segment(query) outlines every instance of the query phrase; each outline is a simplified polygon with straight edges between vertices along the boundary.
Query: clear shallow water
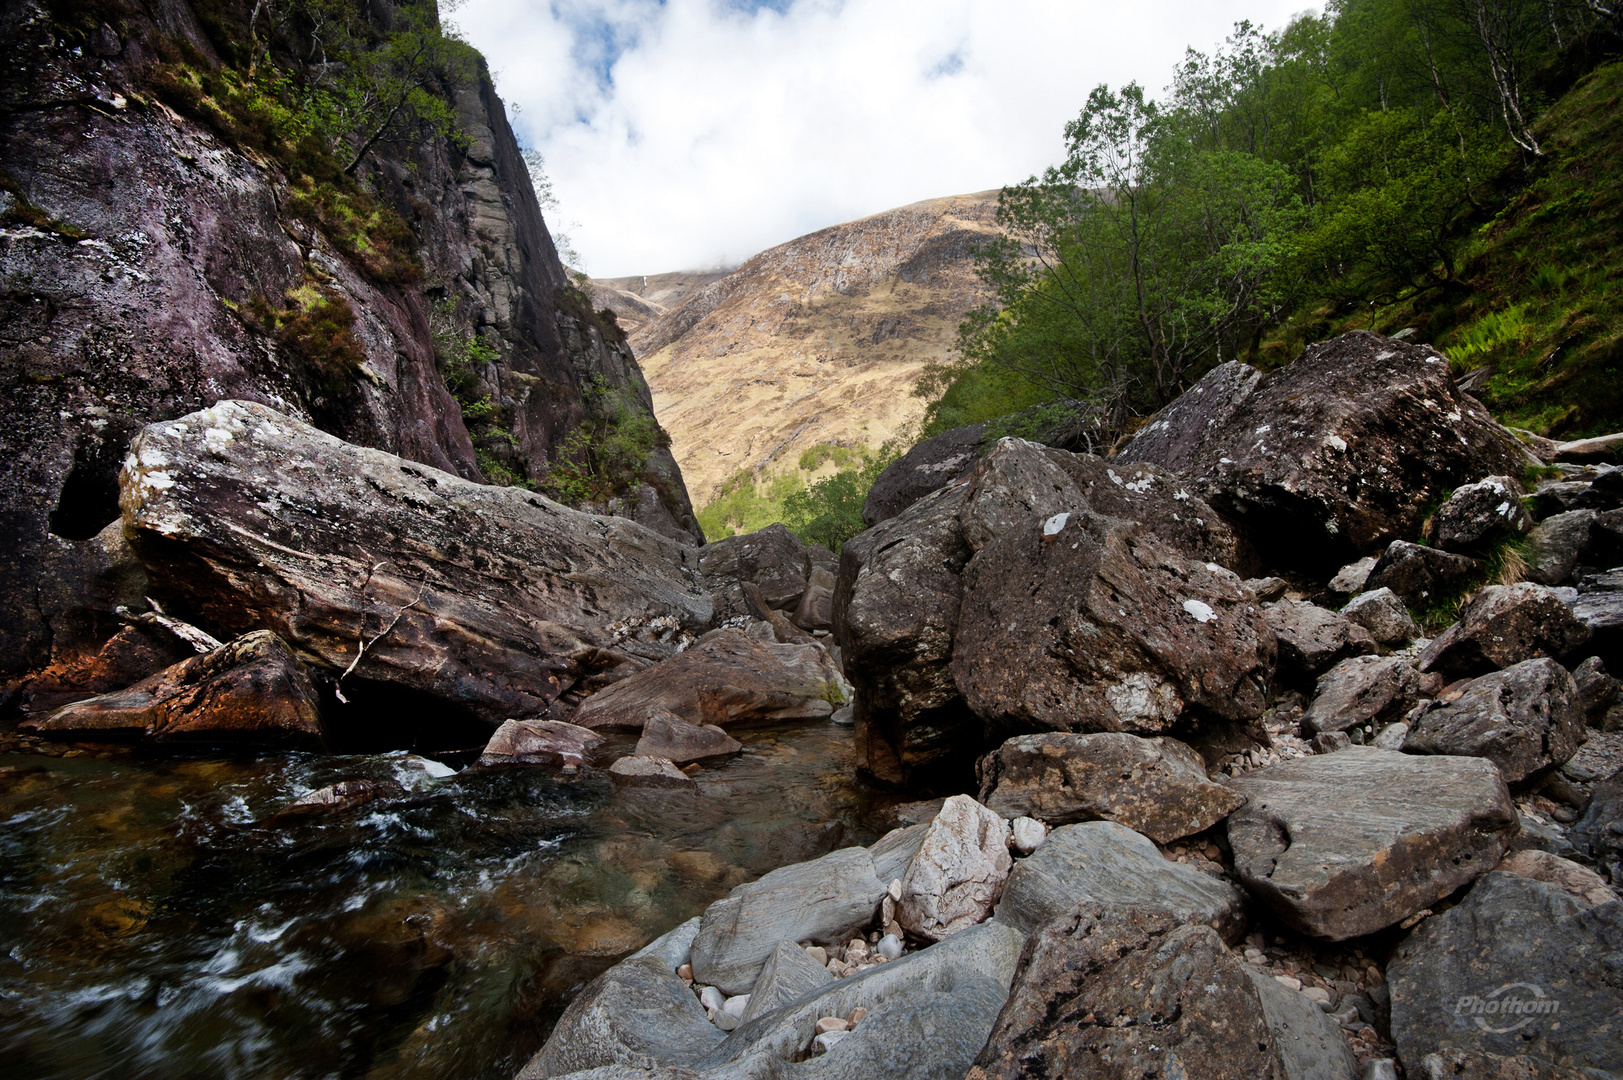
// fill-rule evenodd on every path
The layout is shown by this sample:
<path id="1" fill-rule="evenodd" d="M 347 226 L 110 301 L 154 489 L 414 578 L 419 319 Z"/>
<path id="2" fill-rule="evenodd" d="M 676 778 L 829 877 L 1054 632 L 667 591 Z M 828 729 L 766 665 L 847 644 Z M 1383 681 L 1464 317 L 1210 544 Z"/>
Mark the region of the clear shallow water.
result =
<path id="1" fill-rule="evenodd" d="M 0 755 L 0 766 L 39 769 L 0 775 L 0 1067 L 10 1078 L 507 1078 L 534 1052 L 574 991 L 614 960 L 696 913 L 734 885 L 780 865 L 874 838 L 872 823 L 885 801 L 855 783 L 850 731 L 817 723 L 741 732 L 745 754 L 699 775 L 700 794 L 613 792 L 601 773 L 566 780 L 541 769 L 474 770 L 435 780 L 409 755 L 176 759 L 117 752 L 103 758 Z M 383 782 L 393 793 L 362 806 L 270 820 L 301 794 L 352 778 Z"/>

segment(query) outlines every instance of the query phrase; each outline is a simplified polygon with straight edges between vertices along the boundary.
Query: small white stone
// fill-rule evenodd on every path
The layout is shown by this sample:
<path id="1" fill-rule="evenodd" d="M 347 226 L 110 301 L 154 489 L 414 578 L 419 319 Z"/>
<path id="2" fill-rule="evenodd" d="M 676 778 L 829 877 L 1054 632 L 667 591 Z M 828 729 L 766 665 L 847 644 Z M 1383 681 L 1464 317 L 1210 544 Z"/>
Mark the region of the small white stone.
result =
<path id="1" fill-rule="evenodd" d="M 888 886 L 888 891 L 889 895 L 893 901 L 899 902 L 902 895 L 902 884 L 900 879 L 893 879 Z"/>
<path id="2" fill-rule="evenodd" d="M 1022 854 L 1029 854 L 1040 846 L 1046 838 L 1047 828 L 1042 822 L 1028 816 L 1023 816 L 1012 820 L 1012 839 L 1014 848 Z"/>
<path id="3" fill-rule="evenodd" d="M 828 1053 L 838 1042 L 851 1035 L 851 1031 L 829 1031 L 824 1033 L 817 1035 L 814 1041 L 814 1053 Z"/>
<path id="4" fill-rule="evenodd" d="M 702 986 L 699 991 L 699 1002 L 708 1010 L 723 1011 L 726 1001 L 726 996 L 717 988 L 713 986 Z"/>
<path id="5" fill-rule="evenodd" d="M 742 1017 L 748 1005 L 750 994 L 744 994 L 726 998 L 722 1006 L 722 1011 L 733 1016 Z"/>
<path id="6" fill-rule="evenodd" d="M 887 934 L 877 943 L 876 950 L 878 955 L 889 961 L 899 959 L 903 952 L 902 941 L 893 934 Z"/>
<path id="7" fill-rule="evenodd" d="M 1299 991 L 1302 987 L 1301 981 L 1289 975 L 1275 975 L 1274 980 L 1289 989 Z"/>

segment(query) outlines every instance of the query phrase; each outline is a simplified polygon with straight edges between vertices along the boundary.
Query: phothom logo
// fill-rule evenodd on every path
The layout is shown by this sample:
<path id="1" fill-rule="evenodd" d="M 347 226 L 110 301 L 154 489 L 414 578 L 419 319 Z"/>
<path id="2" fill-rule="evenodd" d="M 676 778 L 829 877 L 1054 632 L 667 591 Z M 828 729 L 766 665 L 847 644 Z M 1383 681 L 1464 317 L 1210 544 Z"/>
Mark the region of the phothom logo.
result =
<path id="1" fill-rule="evenodd" d="M 1470 995 L 1460 998 L 1455 1007 L 1456 1015 L 1473 1017 L 1476 1027 L 1486 1032 L 1503 1034 L 1515 1031 L 1539 1017 L 1558 1015 L 1560 1005 L 1559 1001 L 1547 995 L 1542 987 L 1532 984 L 1516 982 L 1504 985 L 1481 997 Z"/>

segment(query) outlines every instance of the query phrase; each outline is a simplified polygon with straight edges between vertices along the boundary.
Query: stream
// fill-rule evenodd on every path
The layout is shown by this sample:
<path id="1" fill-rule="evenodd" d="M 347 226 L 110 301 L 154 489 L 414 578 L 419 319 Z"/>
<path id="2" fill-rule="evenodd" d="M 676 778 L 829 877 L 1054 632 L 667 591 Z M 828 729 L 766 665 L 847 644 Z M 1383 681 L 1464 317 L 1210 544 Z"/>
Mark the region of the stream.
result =
<path id="1" fill-rule="evenodd" d="M 611 788 L 602 771 L 567 777 L 542 768 L 449 771 L 415 755 L 159 756 L 127 748 L 86 747 L 70 756 L 0 754 L 0 1042 L 9 1078 L 442 1078 L 506 1080 L 536 1051 L 572 995 L 608 965 L 766 870 L 877 837 L 879 815 L 892 799 L 857 783 L 851 730 L 822 722 L 735 731 L 746 751 L 698 774 L 699 793 Z M 356 807 L 287 812 L 295 798 L 346 779 L 371 781 L 388 793 Z M 602 760 L 631 752 L 632 739 L 619 737 Z"/>

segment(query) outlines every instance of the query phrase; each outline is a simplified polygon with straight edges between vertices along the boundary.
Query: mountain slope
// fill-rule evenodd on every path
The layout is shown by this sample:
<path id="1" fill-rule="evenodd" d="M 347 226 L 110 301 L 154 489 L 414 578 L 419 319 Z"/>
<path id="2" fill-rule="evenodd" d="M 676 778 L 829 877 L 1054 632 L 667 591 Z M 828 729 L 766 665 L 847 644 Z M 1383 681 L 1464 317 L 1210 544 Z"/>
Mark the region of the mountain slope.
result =
<path id="1" fill-rule="evenodd" d="M 760 253 L 731 273 L 698 287 L 682 304 L 633 329 L 629 338 L 652 388 L 656 409 L 697 505 L 712 500 L 725 480 L 743 470 L 760 476 L 817 444 L 876 447 L 921 416 L 925 403 L 910 392 L 925 363 L 942 360 L 953 343 L 958 322 L 983 296 L 972 269 L 975 249 L 995 231 L 996 191 L 928 200 L 825 229 Z M 657 302 L 652 288 L 643 296 Z"/>

